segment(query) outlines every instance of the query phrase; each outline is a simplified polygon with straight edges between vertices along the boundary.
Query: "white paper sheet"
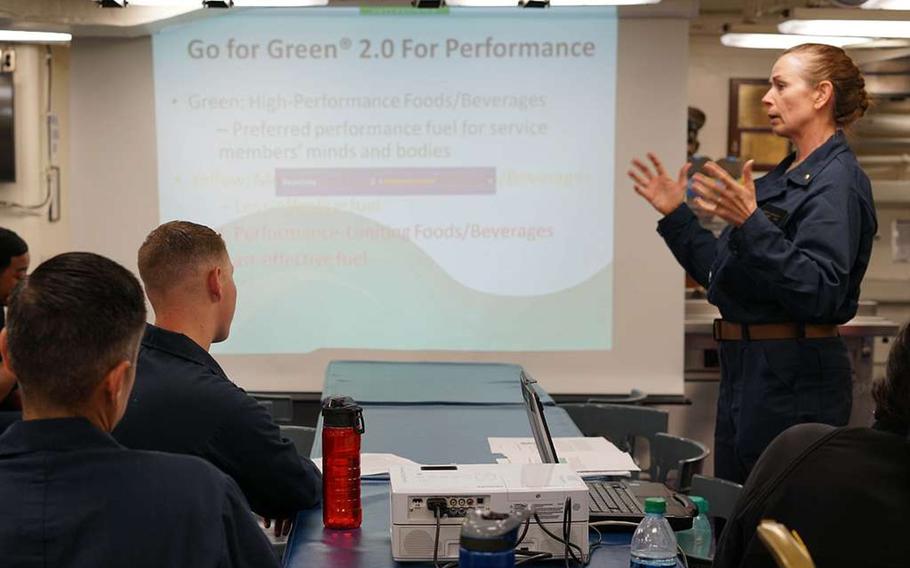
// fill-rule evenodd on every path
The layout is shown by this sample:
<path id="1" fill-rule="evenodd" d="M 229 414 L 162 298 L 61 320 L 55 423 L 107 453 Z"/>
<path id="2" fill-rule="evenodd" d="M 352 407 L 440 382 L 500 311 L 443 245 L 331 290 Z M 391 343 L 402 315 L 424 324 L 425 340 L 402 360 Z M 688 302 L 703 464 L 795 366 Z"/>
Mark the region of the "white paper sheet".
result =
<path id="1" fill-rule="evenodd" d="M 623 452 L 603 437 L 567 437 L 565 438 L 554 438 L 554 445 L 561 462 L 565 462 L 582 476 L 607 475 L 623 475 L 640 469 L 629 454 Z M 496 459 L 498 463 L 541 463 L 538 450 L 533 438 L 520 438 L 490 437 L 488 440 L 492 454 L 500 454 L 505 457 Z"/>

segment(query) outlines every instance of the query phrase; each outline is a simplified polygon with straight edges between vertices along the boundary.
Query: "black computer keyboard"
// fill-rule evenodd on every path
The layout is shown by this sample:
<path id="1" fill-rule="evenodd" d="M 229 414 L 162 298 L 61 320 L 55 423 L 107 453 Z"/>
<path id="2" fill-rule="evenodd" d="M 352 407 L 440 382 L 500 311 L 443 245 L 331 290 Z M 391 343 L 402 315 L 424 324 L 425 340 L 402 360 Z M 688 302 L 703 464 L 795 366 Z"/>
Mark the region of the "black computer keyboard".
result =
<path id="1" fill-rule="evenodd" d="M 626 486 L 620 481 L 586 481 L 589 491 L 589 509 L 593 513 L 642 515 L 643 511 L 636 498 L 631 494 Z"/>

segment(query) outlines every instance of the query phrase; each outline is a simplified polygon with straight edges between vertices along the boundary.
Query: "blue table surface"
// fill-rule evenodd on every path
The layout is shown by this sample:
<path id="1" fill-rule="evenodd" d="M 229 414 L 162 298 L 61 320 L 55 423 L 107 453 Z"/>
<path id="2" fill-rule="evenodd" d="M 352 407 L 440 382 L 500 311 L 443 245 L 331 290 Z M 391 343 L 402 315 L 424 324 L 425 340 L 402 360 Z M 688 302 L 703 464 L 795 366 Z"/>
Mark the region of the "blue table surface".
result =
<path id="1" fill-rule="evenodd" d="M 325 394 L 346 394 L 363 403 L 366 430 L 362 439 L 362 453 L 393 453 L 423 464 L 456 463 L 495 463 L 496 455 L 490 453 L 488 437 L 531 437 L 531 429 L 518 384 L 520 369 L 513 365 L 427 364 L 363 362 L 342 361 L 331 364 L 326 377 Z M 430 566 L 426 563 L 397 563 L 392 559 L 388 481 L 364 480 L 362 484 L 363 523 L 359 529 L 339 531 L 323 528 L 321 508 L 300 512 L 289 538 L 283 565 L 290 568 L 329 567 L 336 568 L 375 568 L 399 566 Z M 624 568 L 629 566 L 630 533 L 604 534 L 603 544 L 596 549 L 589 564 L 593 568 Z M 544 409 L 552 436 L 581 436 L 580 432 L 563 409 L 550 405 Z M 321 457 L 321 436 L 317 434 L 311 456 Z M 528 566 L 562 566 L 560 561 L 532 563 Z"/>
<path id="2" fill-rule="evenodd" d="M 488 437 L 532 437 L 532 432 L 525 407 L 516 405 L 488 406 L 421 405 L 417 406 L 365 406 L 363 412 L 365 431 L 362 438 L 361 451 L 365 453 L 393 453 L 423 464 L 458 463 L 496 463 L 496 455 L 490 453 Z M 583 435 L 563 408 L 545 406 L 545 414 L 552 435 L 556 437 L 575 437 Z M 321 457 L 321 436 L 317 434 L 311 453 L 311 457 Z"/>
<path id="3" fill-rule="evenodd" d="M 459 405 L 486 405 L 523 404 L 520 382 L 521 367 L 513 364 L 481 363 L 346 361 L 332 361 L 327 368 L 323 396 L 342 395 L 350 396 L 362 405 L 452 404 Z M 543 389 L 537 388 L 543 404 L 554 405 L 553 400 Z"/>
<path id="4" fill-rule="evenodd" d="M 333 530 L 323 528 L 321 508 L 302 512 L 298 516 L 285 553 L 284 566 L 296 568 L 328 567 L 335 568 L 370 568 L 407 566 L 426 568 L 433 563 L 400 563 L 393 560 L 391 553 L 391 536 L 389 528 L 389 486 L 387 482 L 365 481 L 362 485 L 363 522 L 361 528 L 350 530 Z M 604 533 L 601 547 L 595 549 L 588 568 L 628 568 L 630 560 L 629 544 L 632 533 Z M 563 566 L 563 560 L 528 563 L 524 566 Z"/>

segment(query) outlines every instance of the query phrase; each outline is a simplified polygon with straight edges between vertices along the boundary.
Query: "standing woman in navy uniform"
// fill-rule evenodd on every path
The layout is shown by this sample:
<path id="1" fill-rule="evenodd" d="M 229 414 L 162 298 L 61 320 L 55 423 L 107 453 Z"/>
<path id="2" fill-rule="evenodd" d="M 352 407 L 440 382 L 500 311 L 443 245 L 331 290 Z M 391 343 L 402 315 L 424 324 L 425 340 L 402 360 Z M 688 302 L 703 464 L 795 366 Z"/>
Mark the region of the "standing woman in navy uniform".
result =
<path id="1" fill-rule="evenodd" d="M 678 261 L 692 277 L 707 289 L 709 301 L 719 308 L 723 319 L 715 322 L 714 336 L 718 340 L 722 374 L 715 431 L 715 475 L 742 483 L 766 446 L 782 431 L 795 424 L 809 422 L 846 425 L 852 406 L 852 372 L 846 348 L 836 329 L 856 314 L 862 278 L 868 265 L 877 224 L 870 183 L 847 144 L 843 129 L 863 115 L 869 104 L 861 72 L 841 48 L 806 43 L 785 51 L 772 68 L 769 90 L 762 99 L 775 134 L 790 139 L 796 150 L 765 176 L 753 181 L 751 160 L 745 165 L 741 184 L 712 162 L 704 166 L 714 179 L 698 174 L 693 177 L 696 205 L 730 223 L 718 238 L 701 226 L 685 202 L 687 163 L 672 180 L 657 157 L 649 153 L 650 166 L 637 159 L 630 174 L 637 192 L 664 216 L 657 229 Z"/>

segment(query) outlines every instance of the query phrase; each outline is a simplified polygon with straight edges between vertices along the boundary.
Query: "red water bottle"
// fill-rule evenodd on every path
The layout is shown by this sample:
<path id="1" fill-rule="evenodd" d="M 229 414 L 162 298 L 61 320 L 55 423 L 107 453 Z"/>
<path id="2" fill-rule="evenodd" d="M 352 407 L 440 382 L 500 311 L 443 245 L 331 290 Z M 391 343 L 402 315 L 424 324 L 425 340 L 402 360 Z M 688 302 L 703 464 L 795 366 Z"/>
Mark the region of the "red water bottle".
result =
<path id="1" fill-rule="evenodd" d="M 350 529 L 360 527 L 362 520 L 362 515 L 360 491 L 360 455 L 361 435 L 364 431 L 362 408 L 349 397 L 336 396 L 327 398 L 322 402 L 323 502 L 323 520 L 326 527 L 334 529 Z"/>

